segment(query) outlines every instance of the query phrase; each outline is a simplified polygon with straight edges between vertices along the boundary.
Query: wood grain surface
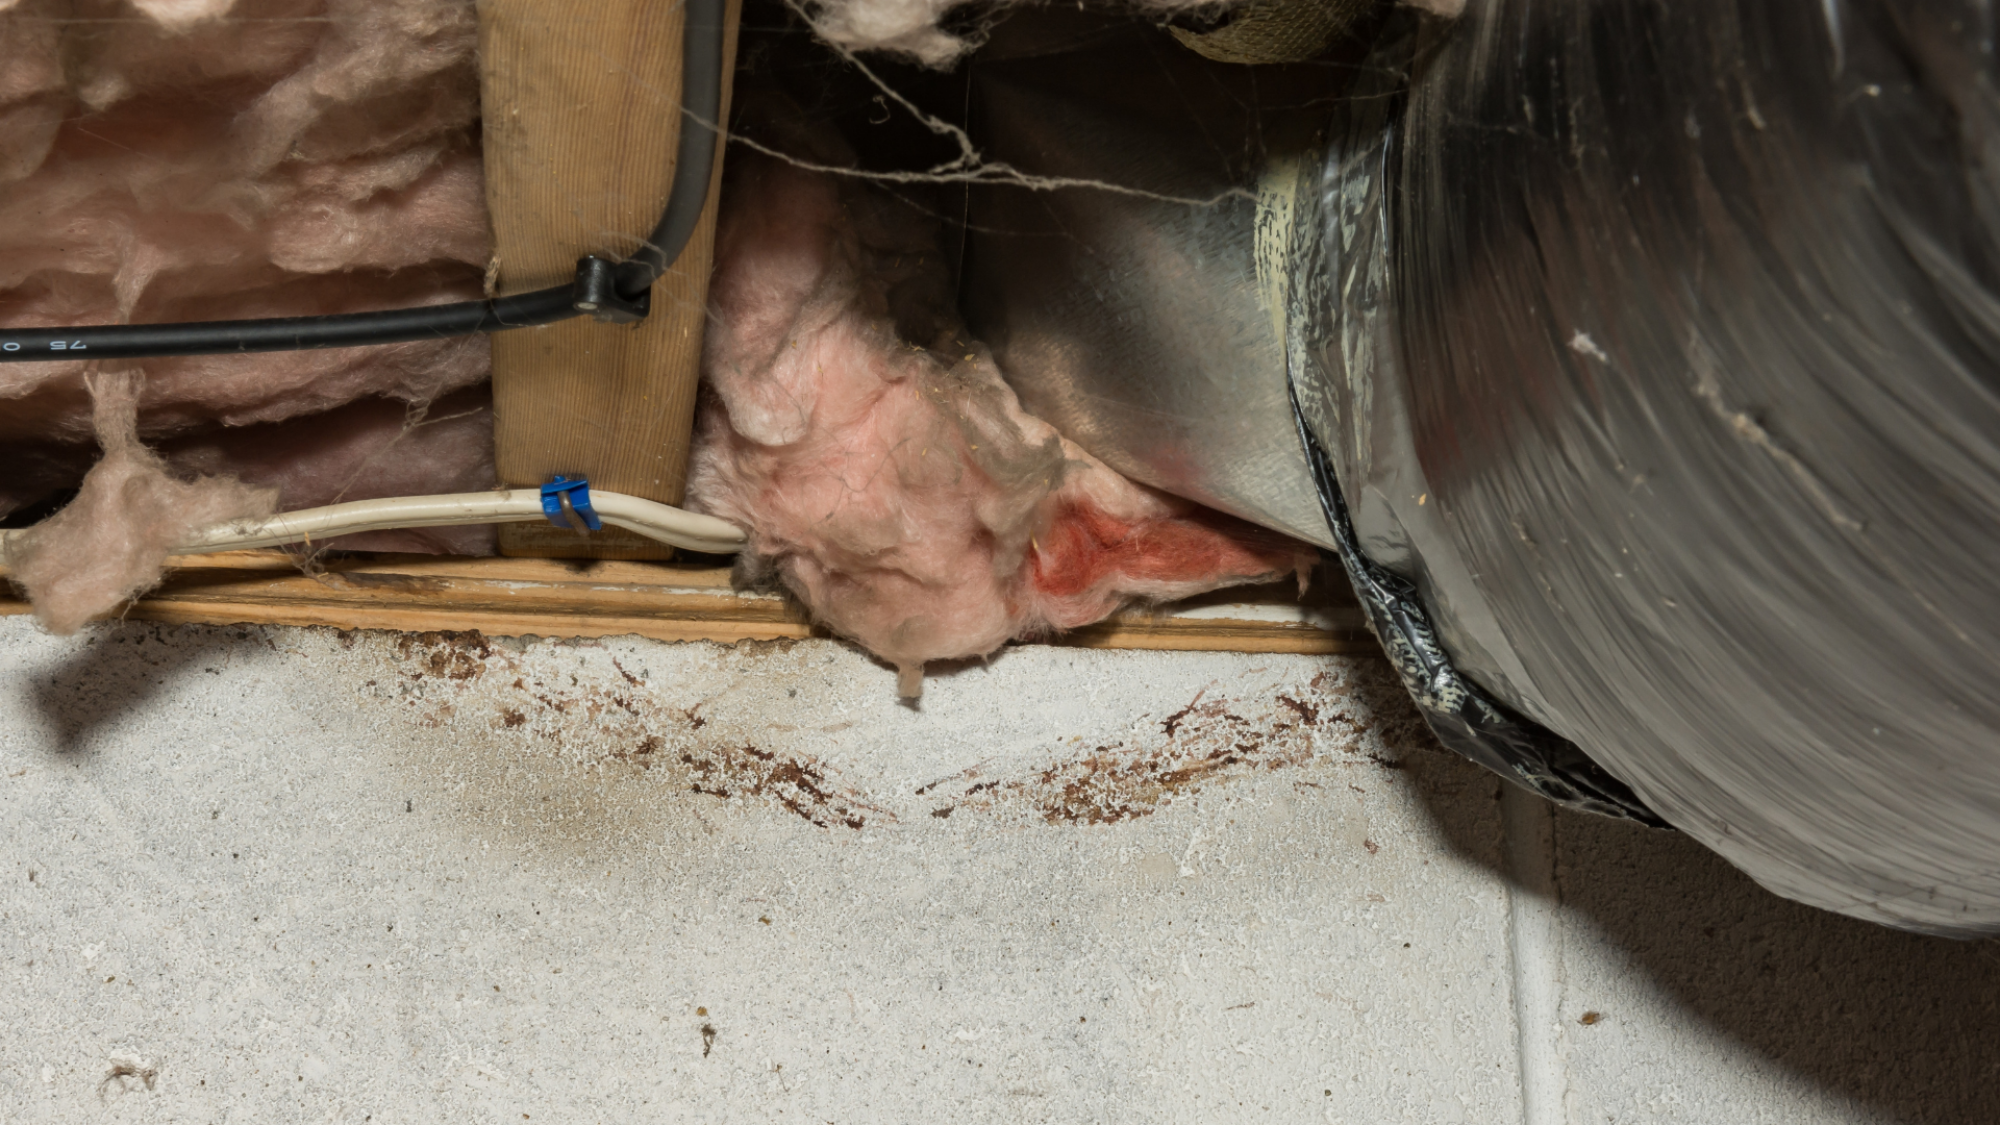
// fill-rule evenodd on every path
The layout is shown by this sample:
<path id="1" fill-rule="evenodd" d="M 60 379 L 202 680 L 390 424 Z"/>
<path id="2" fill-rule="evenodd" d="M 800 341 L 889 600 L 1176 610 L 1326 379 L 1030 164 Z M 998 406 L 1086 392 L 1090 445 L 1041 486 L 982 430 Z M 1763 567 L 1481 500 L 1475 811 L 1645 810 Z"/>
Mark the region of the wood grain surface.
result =
<path id="1" fill-rule="evenodd" d="M 248 551 L 178 558 L 165 583 L 121 613 L 127 619 L 190 624 L 271 624 L 410 631 L 474 631 L 501 636 L 589 637 L 632 634 L 664 640 L 765 640 L 818 635 L 802 607 L 785 595 L 734 591 L 727 568 L 681 563 L 382 555 L 343 557 L 308 575 L 283 551 Z M 1294 653 L 1370 653 L 1378 651 L 1343 583 L 1336 594 L 1310 597 L 1302 604 L 1295 584 L 1230 589 L 1157 609 L 1134 609 L 1052 640 L 1056 643 L 1098 648 Z M 0 580 L 0 615 L 27 613 L 29 608 Z"/>
<path id="2" fill-rule="evenodd" d="M 504 295 L 565 283 L 585 253 L 623 259 L 656 225 L 672 182 L 680 126 L 681 8 L 658 0 L 479 0 L 486 189 L 497 240 L 493 282 Z M 676 505 L 683 499 L 721 167 L 719 157 L 704 217 L 682 256 L 654 287 L 649 318 L 636 325 L 606 325 L 587 318 L 493 335 L 496 465 L 501 482 L 510 487 L 538 486 L 557 474 L 588 476 L 594 486 Z M 631 533 L 609 528 L 585 537 L 549 526 L 515 523 L 501 527 L 502 553 L 551 557 L 665 558 L 671 550 Z M 739 4 L 731 3 L 724 74 L 732 73 Z"/>

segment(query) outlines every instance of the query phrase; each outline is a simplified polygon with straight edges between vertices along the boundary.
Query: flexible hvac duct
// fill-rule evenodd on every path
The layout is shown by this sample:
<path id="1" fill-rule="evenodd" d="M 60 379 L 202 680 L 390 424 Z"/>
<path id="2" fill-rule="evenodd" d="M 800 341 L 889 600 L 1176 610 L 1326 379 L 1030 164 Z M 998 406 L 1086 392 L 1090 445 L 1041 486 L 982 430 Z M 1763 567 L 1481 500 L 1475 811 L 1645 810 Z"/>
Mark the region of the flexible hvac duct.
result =
<path id="1" fill-rule="evenodd" d="M 1341 549 L 1364 604 L 1432 726 L 1448 744 L 1543 793 L 1585 808 L 1681 827 L 1781 894 L 1887 924 L 1960 936 L 2000 931 L 2000 325 L 2000 88 L 1990 7 L 1971 0 L 1488 0 L 1451 23 L 1397 11 L 1316 135 L 1298 132 L 1300 102 L 1213 97 L 1228 84 L 1156 57 L 1144 29 L 998 53 L 974 64 L 975 123 L 990 154 L 1033 171 L 1101 178 L 1152 194 L 976 190 L 966 242 L 966 302 L 1025 401 L 1130 475 Z M 1171 200 L 1233 189 L 1245 194 L 1202 208 Z M 1326 518 L 1300 504 L 1317 469 Z"/>
<path id="2" fill-rule="evenodd" d="M 1355 91 L 1319 176 L 1290 332 L 1302 414 L 1331 463 L 1365 558 L 1414 582 L 1457 669 L 1500 701 L 1581 746 L 1656 811 L 1780 893 L 1845 913 L 1928 932 L 1967 935 L 2000 931 L 2000 501 L 2000 163 L 1992 12 L 1983 3 L 1786 0 L 1553 4 L 1501 0 L 1469 7 L 1459 26 L 1406 26 L 1383 43 L 1366 74 L 1409 76 Z"/>

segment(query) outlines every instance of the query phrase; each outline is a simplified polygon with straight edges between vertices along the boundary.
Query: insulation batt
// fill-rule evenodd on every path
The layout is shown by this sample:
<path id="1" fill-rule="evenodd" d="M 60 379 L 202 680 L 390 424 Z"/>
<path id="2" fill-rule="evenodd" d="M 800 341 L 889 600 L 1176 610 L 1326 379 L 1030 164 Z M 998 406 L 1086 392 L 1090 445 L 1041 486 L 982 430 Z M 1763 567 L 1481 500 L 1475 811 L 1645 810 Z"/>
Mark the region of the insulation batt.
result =
<path id="1" fill-rule="evenodd" d="M 90 617 L 108 613 L 156 584 L 172 547 L 197 526 L 230 518 L 383 497 L 479 491 L 493 486 L 492 398 L 485 384 L 452 393 L 422 407 L 383 398 L 364 399 L 317 415 L 175 439 L 150 452 L 137 439 L 138 378 L 130 372 L 92 376 L 103 457 L 90 469 L 91 453 L 78 447 L 30 445 L 6 451 L 10 471 L 18 467 L 44 484 L 82 478 L 80 492 L 60 513 L 36 525 L 28 547 L 9 547 L 0 563 L 27 568 L 15 574 L 47 628 L 68 633 Z M 339 550 L 475 555 L 495 554 L 497 534 L 491 525 L 374 531 L 337 537 L 293 549 L 308 552 Z M 114 385 L 122 399 L 108 416 L 104 387 Z"/>
<path id="2" fill-rule="evenodd" d="M 105 454 L 87 474 L 76 500 L 8 546 L 5 560 L 15 581 L 28 593 L 42 626 L 57 634 L 73 633 L 91 619 L 157 584 L 170 548 L 196 528 L 239 517 L 270 515 L 276 508 L 276 491 L 213 478 L 185 481 L 172 476 L 159 456 L 137 440 L 137 413 L 142 381 L 133 373 L 99 374 L 90 379 L 98 438 Z"/>
<path id="3" fill-rule="evenodd" d="M 982 36 L 978 34 L 957 34 L 940 26 L 953 11 L 971 7 L 967 0 L 820 0 L 808 8 L 815 32 L 825 41 L 853 51 L 886 51 L 908 56 L 930 66 L 946 67 L 977 46 Z M 1129 0 L 1123 3 L 1099 3 L 1093 7 L 1118 8 L 1163 16 L 1198 10 L 1208 11 L 1245 4 L 1248 0 Z M 1004 0 L 981 9 L 990 19 L 993 10 L 1026 0 Z"/>
<path id="4" fill-rule="evenodd" d="M 264 317 L 368 310 L 478 298 L 490 250 L 477 131 L 476 19 L 470 0 L 0 0 L 0 322 L 24 326 Z M 137 420 L 140 436 L 153 439 L 306 416 L 376 395 L 418 403 L 482 381 L 490 370 L 486 340 L 475 338 L 362 349 L 150 360 L 130 365 L 145 375 Z M 84 362 L 0 366 L 0 443 L 87 443 L 93 431 Z M 0 495 L 0 513 L 33 497 Z"/>
<path id="5" fill-rule="evenodd" d="M 816 33 L 828 42 L 851 51 L 885 51 L 907 56 L 934 67 L 947 67 L 978 46 L 984 36 L 978 32 L 956 33 L 942 25 L 952 13 L 975 7 L 966 0 L 818 0 L 807 8 Z M 1254 6 L 1258 0 L 1125 0 L 1120 4 L 1092 0 L 1092 7 L 1125 10 L 1162 17 L 1198 11 L 1206 14 Z M 1465 0 L 1402 0 L 1407 5 L 1448 19 L 1460 15 Z M 980 10 L 990 21 L 995 10 L 1031 0 L 999 0 L 981 5 Z"/>
<path id="6" fill-rule="evenodd" d="M 490 250 L 476 136 L 475 20 L 468 0 L 0 0 L 0 320 L 14 324 L 153 322 L 355 311 L 477 297 Z M 1163 599 L 1301 569 L 1310 559 L 1297 545 L 1128 483 L 1021 411 L 983 350 L 959 340 L 932 228 L 870 196 L 774 166 L 739 177 L 722 248 L 711 381 L 695 488 L 706 507 L 758 529 L 756 564 L 778 572 L 830 624 L 901 665 L 912 692 L 925 661 L 984 654 L 1008 639 L 1094 622 L 1131 598 Z M 172 544 L 202 522 L 371 497 L 474 490 L 493 484 L 487 344 L 480 338 L 369 349 L 142 361 L 102 372 L 83 362 L 0 367 L 0 451 L 14 470 L 0 485 L 0 515 L 82 482 L 78 498 L 15 548 L 9 561 L 49 628 L 66 631 L 151 587 Z M 377 533 L 314 546 L 484 554 L 494 549 L 490 527 Z"/>
<path id="7" fill-rule="evenodd" d="M 483 384 L 440 398 L 422 410 L 381 398 L 352 403 L 324 414 L 171 441 L 155 452 L 136 437 L 140 376 L 126 372 L 89 377 L 102 456 L 88 472 L 75 499 L 0 554 L 50 632 L 69 633 L 158 584 L 171 550 L 197 528 L 239 517 L 269 515 L 281 505 L 294 509 L 379 497 L 478 491 L 492 486 L 492 396 Z M 496 548 L 492 525 L 371 531 L 334 538 L 299 549 L 490 555 Z"/>
<path id="8" fill-rule="evenodd" d="M 239 427 L 163 443 L 159 451 L 172 470 L 185 477 L 204 475 L 235 478 L 249 485 L 277 490 L 285 510 L 377 498 L 481 491 L 494 486 L 491 389 L 483 384 L 440 397 L 423 408 L 385 398 L 364 399 L 318 415 L 262 425 Z M 496 532 L 492 525 L 370 531 L 313 543 L 310 549 L 395 552 L 481 556 L 496 553 Z"/>
<path id="9" fill-rule="evenodd" d="M 1021 408 L 984 348 L 964 341 L 949 305 L 950 281 L 936 250 L 936 228 L 912 207 L 783 162 L 737 154 L 721 221 L 704 371 L 715 400 L 701 416 L 690 474 L 690 506 L 750 528 L 749 570 L 777 574 L 827 625 L 899 666 L 902 695 L 918 695 L 926 662 L 986 655 L 1010 639 L 1047 634 L 1097 621 L 1133 599 L 1164 600 L 1306 570 L 1314 557 L 1296 542 L 1129 482 Z"/>

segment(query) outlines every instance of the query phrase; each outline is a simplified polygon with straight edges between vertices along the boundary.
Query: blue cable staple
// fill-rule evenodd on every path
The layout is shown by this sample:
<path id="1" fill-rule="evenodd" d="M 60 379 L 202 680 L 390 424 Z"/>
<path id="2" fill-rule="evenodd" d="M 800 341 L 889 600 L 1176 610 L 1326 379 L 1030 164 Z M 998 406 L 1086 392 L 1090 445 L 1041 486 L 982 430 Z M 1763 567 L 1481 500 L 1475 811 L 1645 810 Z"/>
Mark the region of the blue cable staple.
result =
<path id="1" fill-rule="evenodd" d="M 540 489 L 543 513 L 557 527 L 573 529 L 579 532 L 600 530 L 603 522 L 591 506 L 588 480 L 584 478 L 571 479 L 559 475 Z"/>

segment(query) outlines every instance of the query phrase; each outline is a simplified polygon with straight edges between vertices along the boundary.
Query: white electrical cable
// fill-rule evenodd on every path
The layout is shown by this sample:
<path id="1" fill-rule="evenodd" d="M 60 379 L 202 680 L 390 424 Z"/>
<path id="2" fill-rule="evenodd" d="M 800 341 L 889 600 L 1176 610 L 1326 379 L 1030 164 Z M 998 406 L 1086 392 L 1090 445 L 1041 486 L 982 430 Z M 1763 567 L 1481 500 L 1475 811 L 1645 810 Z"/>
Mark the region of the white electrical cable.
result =
<path id="1" fill-rule="evenodd" d="M 487 492 L 366 500 L 287 512 L 265 518 L 238 519 L 197 530 L 191 539 L 174 547 L 173 554 L 199 554 L 313 542 L 351 533 L 408 528 L 540 521 L 546 518 L 539 489 L 513 489 Z M 589 503 L 604 522 L 679 548 L 711 554 L 733 554 L 747 542 L 745 532 L 726 521 L 624 494 L 592 490 Z M 20 532 L 0 532 L 0 557 L 4 557 L 8 542 Z"/>

